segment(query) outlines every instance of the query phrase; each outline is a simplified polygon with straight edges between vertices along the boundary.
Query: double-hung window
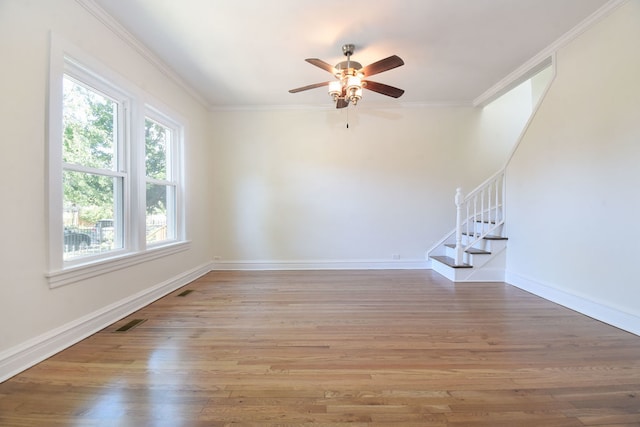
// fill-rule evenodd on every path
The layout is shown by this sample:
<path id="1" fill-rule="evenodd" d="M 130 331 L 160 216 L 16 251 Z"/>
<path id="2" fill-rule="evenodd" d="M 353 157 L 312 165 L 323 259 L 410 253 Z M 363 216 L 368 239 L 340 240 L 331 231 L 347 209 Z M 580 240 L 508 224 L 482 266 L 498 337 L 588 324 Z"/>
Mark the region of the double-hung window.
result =
<path id="1" fill-rule="evenodd" d="M 146 214 L 145 226 L 146 245 L 152 245 L 177 239 L 177 211 L 178 173 L 176 141 L 179 137 L 179 126 L 168 118 L 154 111 L 148 111 L 145 120 L 145 164 L 146 204 L 145 208 Z"/>
<path id="2" fill-rule="evenodd" d="M 52 37 L 49 104 L 48 175 L 49 283 L 55 287 L 186 249 L 182 211 L 181 152 L 183 129 L 175 114 L 156 102 L 147 94 L 69 44 Z"/>
<path id="3" fill-rule="evenodd" d="M 63 77 L 62 118 L 62 184 L 63 260 L 67 262 L 124 249 L 124 235 L 125 189 L 130 186 L 125 155 L 126 143 L 125 138 L 127 99 L 124 95 L 69 66 Z"/>

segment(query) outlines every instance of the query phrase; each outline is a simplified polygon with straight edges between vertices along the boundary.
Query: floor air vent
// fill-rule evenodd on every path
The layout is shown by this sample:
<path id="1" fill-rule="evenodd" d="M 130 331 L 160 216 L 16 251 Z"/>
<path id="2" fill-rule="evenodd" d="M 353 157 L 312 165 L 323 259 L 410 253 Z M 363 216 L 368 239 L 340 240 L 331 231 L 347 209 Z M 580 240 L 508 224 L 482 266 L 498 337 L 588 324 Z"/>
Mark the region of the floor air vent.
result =
<path id="1" fill-rule="evenodd" d="M 146 321 L 148 319 L 134 319 L 129 322 L 116 330 L 115 332 L 124 332 L 128 331 Z"/>
<path id="2" fill-rule="evenodd" d="M 188 295 L 194 291 L 192 290 L 186 290 L 177 295 L 179 297 L 184 297 Z"/>

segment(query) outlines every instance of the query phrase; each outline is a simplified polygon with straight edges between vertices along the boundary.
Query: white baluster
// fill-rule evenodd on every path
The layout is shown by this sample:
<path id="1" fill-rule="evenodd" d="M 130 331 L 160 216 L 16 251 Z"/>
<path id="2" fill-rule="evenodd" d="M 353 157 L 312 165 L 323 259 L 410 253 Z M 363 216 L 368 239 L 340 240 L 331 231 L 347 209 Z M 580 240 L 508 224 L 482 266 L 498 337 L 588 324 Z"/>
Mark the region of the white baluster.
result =
<path id="1" fill-rule="evenodd" d="M 463 252 L 462 239 L 462 207 L 464 199 L 461 188 L 459 186 L 456 190 L 455 200 L 456 208 L 456 242 L 455 265 L 462 265 Z"/>
<path id="2" fill-rule="evenodd" d="M 482 189 L 480 193 L 481 201 L 480 221 L 479 226 L 479 232 L 477 236 L 479 237 L 480 236 L 484 233 L 485 221 L 485 189 Z M 477 218 L 474 218 L 474 222 L 478 225 Z"/>
<path id="3" fill-rule="evenodd" d="M 500 198 L 500 204 L 502 209 L 500 211 L 500 221 L 504 223 L 504 221 L 506 217 L 506 212 L 507 206 L 505 202 L 507 198 L 507 192 L 506 194 L 507 189 L 506 182 L 507 177 L 503 171 L 500 177 L 500 187 L 501 185 L 500 191 L 501 189 Z"/>
<path id="4" fill-rule="evenodd" d="M 496 178 L 495 191 L 495 209 L 494 218 L 496 225 L 499 222 L 498 211 L 500 204 L 500 181 L 502 177 L 502 174 L 500 177 Z"/>
<path id="5" fill-rule="evenodd" d="M 478 215 L 478 194 L 476 193 L 473 198 L 474 209 L 473 213 L 473 217 L 471 218 L 467 218 L 468 223 L 471 220 L 475 221 Z M 475 223 L 473 223 L 473 240 L 475 240 L 476 234 L 477 231 L 475 227 Z M 466 243 L 469 244 L 469 242 Z"/>

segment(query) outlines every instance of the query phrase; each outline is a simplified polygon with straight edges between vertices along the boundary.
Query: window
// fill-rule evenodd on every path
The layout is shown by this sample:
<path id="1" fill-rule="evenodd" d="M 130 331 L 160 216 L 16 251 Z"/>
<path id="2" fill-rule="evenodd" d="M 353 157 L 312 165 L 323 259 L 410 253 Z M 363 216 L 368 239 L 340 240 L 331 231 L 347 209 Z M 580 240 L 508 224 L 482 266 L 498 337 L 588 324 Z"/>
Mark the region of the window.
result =
<path id="1" fill-rule="evenodd" d="M 175 125 L 166 124 L 152 118 L 148 117 L 145 120 L 145 159 L 146 181 L 146 243 L 151 245 L 161 242 L 176 239 L 176 205 L 177 187 L 175 158 L 176 158 L 175 142 L 177 130 Z"/>
<path id="2" fill-rule="evenodd" d="M 124 189 L 128 183 L 122 154 L 124 146 L 120 129 L 124 127 L 124 101 L 118 100 L 114 93 L 109 94 L 101 92 L 65 73 L 63 80 L 62 133 L 62 146 L 63 224 L 64 228 L 63 251 L 63 260 L 68 261 L 124 248 L 123 239 L 122 214 L 124 210 Z"/>
<path id="3" fill-rule="evenodd" d="M 57 286 L 186 249 L 181 201 L 181 161 L 182 127 L 174 114 L 140 90 L 72 46 L 52 36 L 49 108 L 48 172 L 49 278 L 50 287 Z"/>

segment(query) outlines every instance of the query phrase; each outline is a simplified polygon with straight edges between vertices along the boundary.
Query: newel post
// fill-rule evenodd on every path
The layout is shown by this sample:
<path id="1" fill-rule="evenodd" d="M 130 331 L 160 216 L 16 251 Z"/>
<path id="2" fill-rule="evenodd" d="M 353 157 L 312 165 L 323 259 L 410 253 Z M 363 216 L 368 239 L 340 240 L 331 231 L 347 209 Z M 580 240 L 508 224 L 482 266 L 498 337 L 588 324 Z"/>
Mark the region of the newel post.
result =
<path id="1" fill-rule="evenodd" d="M 455 264 L 461 266 L 463 257 L 462 234 L 462 208 L 464 197 L 462 193 L 462 190 L 459 186 L 456 190 L 455 200 L 456 208 L 456 231 Z"/>

